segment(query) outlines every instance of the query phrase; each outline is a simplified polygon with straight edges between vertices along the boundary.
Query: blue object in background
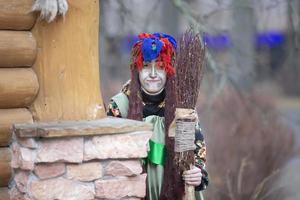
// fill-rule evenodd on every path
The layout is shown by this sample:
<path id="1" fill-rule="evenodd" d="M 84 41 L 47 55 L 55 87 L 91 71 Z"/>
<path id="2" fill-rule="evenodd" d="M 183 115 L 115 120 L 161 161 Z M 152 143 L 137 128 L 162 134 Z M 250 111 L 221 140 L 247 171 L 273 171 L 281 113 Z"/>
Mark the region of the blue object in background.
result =
<path id="1" fill-rule="evenodd" d="M 255 37 L 255 45 L 257 48 L 266 47 L 270 48 L 274 48 L 281 45 L 285 42 L 285 37 L 284 33 L 277 31 L 267 31 L 269 32 L 265 32 L 257 33 Z M 226 49 L 231 47 L 232 43 L 231 37 L 230 37 L 229 33 L 225 32 L 222 33 L 214 34 L 203 33 L 203 39 L 207 46 L 209 48 L 217 50 L 226 50 Z M 131 49 L 134 43 L 138 41 L 138 37 L 135 35 L 131 35 L 124 38 L 123 48 L 122 49 L 127 52 L 131 50 Z"/>
<path id="2" fill-rule="evenodd" d="M 273 31 L 275 32 L 270 32 L 258 33 L 256 36 L 256 45 L 257 47 L 268 46 L 270 48 L 271 48 L 275 47 L 284 43 L 285 39 L 285 38 L 284 34 L 280 32 L 277 32 Z"/>
<path id="3" fill-rule="evenodd" d="M 228 33 L 220 33 L 216 35 L 211 35 L 206 33 L 203 35 L 203 39 L 208 48 L 217 49 L 223 49 L 227 48 L 231 45 L 231 41 L 230 37 Z"/>

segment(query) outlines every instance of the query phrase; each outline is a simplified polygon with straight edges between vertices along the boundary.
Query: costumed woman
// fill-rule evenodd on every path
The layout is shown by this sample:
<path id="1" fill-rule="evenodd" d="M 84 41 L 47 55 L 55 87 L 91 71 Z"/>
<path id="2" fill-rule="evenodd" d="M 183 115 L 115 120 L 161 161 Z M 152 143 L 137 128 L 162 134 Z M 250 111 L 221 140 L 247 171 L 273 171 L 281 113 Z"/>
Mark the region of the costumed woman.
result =
<path id="1" fill-rule="evenodd" d="M 163 180 L 164 166 L 164 162 L 167 152 L 165 152 L 165 135 L 174 117 L 176 102 L 175 92 L 172 86 L 175 82 L 175 72 L 174 65 L 176 53 L 176 41 L 172 36 L 161 33 L 148 34 L 150 33 L 140 33 L 138 41 L 133 45 L 130 65 L 131 75 L 131 79 L 123 87 L 120 93 L 112 97 L 108 106 L 108 110 L 107 114 L 110 116 L 126 118 L 137 120 L 141 120 L 152 123 L 154 126 L 153 134 L 149 142 L 150 149 L 145 163 L 145 167 L 147 174 L 147 195 L 146 199 L 153 200 L 158 200 L 161 192 Z M 208 175 L 205 169 L 206 154 L 206 150 L 203 136 L 198 125 L 196 126 L 195 137 L 195 165 L 191 169 L 184 172 L 182 177 L 186 184 L 195 186 L 195 195 L 197 200 L 203 199 L 201 192 L 208 186 Z"/>

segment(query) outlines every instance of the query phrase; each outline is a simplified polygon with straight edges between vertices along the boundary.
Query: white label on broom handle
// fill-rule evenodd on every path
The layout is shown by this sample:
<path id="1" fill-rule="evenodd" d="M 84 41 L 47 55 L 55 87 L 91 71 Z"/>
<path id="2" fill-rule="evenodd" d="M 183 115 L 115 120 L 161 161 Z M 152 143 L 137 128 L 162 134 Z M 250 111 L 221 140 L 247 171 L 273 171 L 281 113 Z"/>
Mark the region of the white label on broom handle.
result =
<path id="1" fill-rule="evenodd" d="M 193 119 L 197 118 L 197 115 L 195 110 L 194 109 L 180 108 L 176 108 L 175 112 L 175 116 L 176 120 L 178 118 L 184 118 Z"/>
<path id="2" fill-rule="evenodd" d="M 195 148 L 194 139 L 195 141 L 195 127 L 196 121 L 195 123 L 196 116 L 195 111 L 191 109 L 176 109 L 176 115 L 175 119 L 176 124 L 175 135 L 175 152 L 182 152 L 192 150 L 196 149 Z M 191 119 L 191 121 L 183 121 L 179 119 Z"/>
<path id="3" fill-rule="evenodd" d="M 171 124 L 170 124 L 168 136 L 171 137 L 175 137 L 176 133 L 175 134 L 176 130 L 176 121 L 178 118 L 195 119 L 196 119 L 197 122 L 197 118 L 198 118 L 196 113 L 194 109 L 178 108 L 176 108 L 175 115 L 175 117 Z"/>

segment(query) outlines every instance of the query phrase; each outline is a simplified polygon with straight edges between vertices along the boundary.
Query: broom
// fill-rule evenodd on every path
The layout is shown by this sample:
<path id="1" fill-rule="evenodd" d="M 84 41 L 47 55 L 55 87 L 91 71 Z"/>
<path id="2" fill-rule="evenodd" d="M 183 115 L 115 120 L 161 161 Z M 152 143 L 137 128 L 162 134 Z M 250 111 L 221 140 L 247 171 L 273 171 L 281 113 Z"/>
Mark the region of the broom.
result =
<path id="1" fill-rule="evenodd" d="M 190 29 L 184 33 L 179 42 L 179 50 L 177 53 L 176 82 L 177 92 L 176 96 L 177 106 L 175 114 L 175 122 L 176 126 L 175 131 L 175 142 L 174 146 L 175 156 L 174 160 L 176 165 L 179 169 L 180 177 L 183 171 L 190 169 L 194 165 L 195 135 L 195 128 L 197 115 L 194 109 L 195 109 L 200 87 L 200 84 L 202 77 L 205 53 L 205 49 L 201 42 L 201 37 L 199 33 L 195 34 L 192 29 Z M 195 200 L 194 187 L 192 186 L 185 185 L 183 199 L 186 200 Z"/>

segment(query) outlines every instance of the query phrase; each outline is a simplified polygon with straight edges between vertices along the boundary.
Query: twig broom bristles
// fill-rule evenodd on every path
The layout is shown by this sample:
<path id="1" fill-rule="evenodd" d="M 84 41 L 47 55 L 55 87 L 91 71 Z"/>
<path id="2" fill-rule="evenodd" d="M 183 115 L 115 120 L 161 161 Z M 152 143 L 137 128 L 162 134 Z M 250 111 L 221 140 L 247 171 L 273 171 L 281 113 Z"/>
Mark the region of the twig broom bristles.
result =
<path id="1" fill-rule="evenodd" d="M 189 169 L 194 165 L 194 151 L 195 147 L 194 143 L 195 139 L 195 128 L 197 116 L 194 109 L 195 108 L 200 88 L 200 84 L 202 77 L 205 53 L 205 49 L 201 42 L 200 33 L 196 34 L 190 29 L 184 33 L 179 42 L 179 50 L 177 54 L 176 80 L 177 92 L 176 101 L 177 99 L 177 105 L 175 117 L 176 123 L 175 146 L 175 164 L 179 167 L 180 177 L 182 172 Z M 194 187 L 185 185 L 185 193 L 182 199 L 187 200 L 195 199 Z"/>

